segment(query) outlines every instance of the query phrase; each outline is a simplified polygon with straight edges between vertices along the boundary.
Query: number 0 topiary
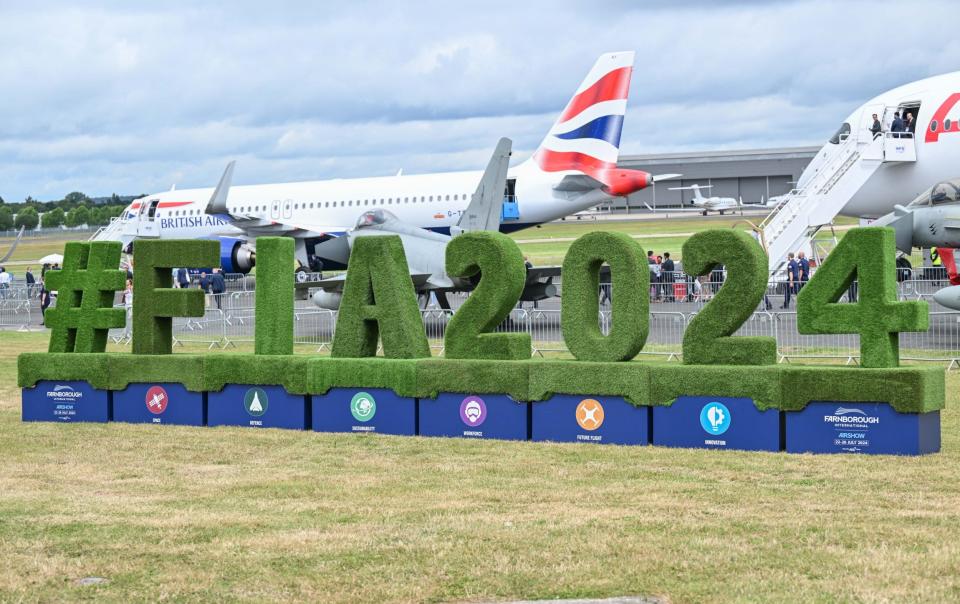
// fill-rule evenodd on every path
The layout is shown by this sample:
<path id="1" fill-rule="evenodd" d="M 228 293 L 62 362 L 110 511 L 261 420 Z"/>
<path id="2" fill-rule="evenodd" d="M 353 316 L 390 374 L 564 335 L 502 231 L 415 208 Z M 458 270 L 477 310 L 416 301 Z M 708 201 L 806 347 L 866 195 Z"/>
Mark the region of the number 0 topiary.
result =
<path id="1" fill-rule="evenodd" d="M 648 334 L 649 322 L 649 266 L 641 245 L 624 233 L 604 232 L 591 232 L 580 237 L 570 246 L 563 264 L 563 295 L 561 299 L 561 323 L 564 340 L 570 351 L 579 361 L 628 361 L 637 355 L 643 347 Z M 599 299 L 598 292 L 600 271 L 604 262 L 610 266 L 611 284 L 616 286 L 611 293 L 612 321 L 609 335 L 604 336 L 598 325 Z"/>

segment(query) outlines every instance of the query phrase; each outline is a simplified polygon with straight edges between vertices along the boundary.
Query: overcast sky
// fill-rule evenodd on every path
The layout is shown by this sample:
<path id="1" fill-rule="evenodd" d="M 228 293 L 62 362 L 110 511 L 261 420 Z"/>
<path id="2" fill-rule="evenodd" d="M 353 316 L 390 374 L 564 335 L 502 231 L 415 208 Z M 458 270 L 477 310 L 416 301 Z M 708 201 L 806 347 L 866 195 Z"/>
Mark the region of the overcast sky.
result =
<path id="1" fill-rule="evenodd" d="M 133 194 L 215 184 L 228 160 L 237 158 L 236 184 L 423 172 L 482 168 L 499 136 L 511 136 L 518 160 L 531 153 L 601 52 L 635 49 L 637 56 L 622 144 L 622 154 L 820 144 L 856 106 L 879 92 L 922 77 L 960 69 L 955 2 L 731 2 L 705 1 L 479 2 L 472 8 L 461 2 L 208 2 L 24 2 L 0 0 L 0 21 L 5 25 L 0 44 L 0 196 L 13 203 L 26 197 L 55 200 L 76 189 L 92 195 Z"/>

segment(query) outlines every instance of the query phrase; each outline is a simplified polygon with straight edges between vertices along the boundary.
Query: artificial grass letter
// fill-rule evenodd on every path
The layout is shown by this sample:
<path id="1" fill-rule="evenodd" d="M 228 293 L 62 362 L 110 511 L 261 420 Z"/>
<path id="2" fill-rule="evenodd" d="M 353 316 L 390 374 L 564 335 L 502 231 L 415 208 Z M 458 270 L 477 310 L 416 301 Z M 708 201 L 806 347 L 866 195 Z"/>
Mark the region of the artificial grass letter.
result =
<path id="1" fill-rule="evenodd" d="M 452 359 L 529 359 L 532 351 L 530 333 L 490 333 L 506 319 L 519 300 L 526 282 L 526 272 L 522 254 L 515 241 L 498 232 L 474 231 L 454 237 L 446 247 L 446 271 L 452 277 L 469 278 L 481 272 L 480 281 L 468 298 L 458 309 L 447 325 L 444 342 L 446 357 Z"/>
<path id="2" fill-rule="evenodd" d="M 134 241 L 134 289 L 132 350 L 134 354 L 170 354 L 172 350 L 172 317 L 202 317 L 205 313 L 205 296 L 200 289 L 172 289 L 172 267 L 210 267 L 219 266 L 219 242 L 211 240 L 140 240 Z"/>
<path id="3" fill-rule="evenodd" d="M 926 331 L 929 326 L 928 304 L 924 301 L 897 302 L 895 233 L 892 228 L 878 227 L 850 229 L 799 293 L 797 300 L 798 332 L 806 334 L 860 333 L 861 366 L 873 368 L 897 367 L 899 363 L 899 331 Z M 859 282 L 857 303 L 836 303 L 855 279 Z"/>
<path id="4" fill-rule="evenodd" d="M 336 325 L 332 353 L 333 357 L 373 357 L 376 353 L 378 340 L 382 340 L 385 357 L 391 358 L 422 358 L 431 356 L 401 240 L 398 235 L 383 236 L 363 236 L 355 239 L 351 252 Z"/>
<path id="5" fill-rule="evenodd" d="M 256 239 L 257 261 L 257 277 L 255 335 L 255 354 L 264 355 L 293 355 L 294 309 L 294 239 L 290 237 L 261 237 Z"/>
<path id="6" fill-rule="evenodd" d="M 776 339 L 769 336 L 731 337 L 752 314 L 763 299 L 767 285 L 767 256 L 757 240 L 744 232 L 730 229 L 715 229 L 698 232 L 685 242 L 682 249 L 685 274 L 696 276 L 707 274 L 720 264 L 726 265 L 727 278 L 718 293 L 689 323 L 683 338 L 683 363 L 711 365 L 762 365 L 776 363 Z"/>
<path id="7" fill-rule="evenodd" d="M 627 234 L 608 232 L 591 232 L 580 237 L 572 243 L 562 264 L 563 288 L 561 320 L 563 336 L 569 350 L 579 361 L 629 361 L 639 353 L 646 341 L 649 325 L 649 266 L 641 246 Z M 616 288 L 611 294 L 612 324 L 608 337 L 602 334 L 598 321 L 599 305 L 598 294 L 600 269 L 605 261 L 611 268 L 611 287 L 616 281 Z"/>

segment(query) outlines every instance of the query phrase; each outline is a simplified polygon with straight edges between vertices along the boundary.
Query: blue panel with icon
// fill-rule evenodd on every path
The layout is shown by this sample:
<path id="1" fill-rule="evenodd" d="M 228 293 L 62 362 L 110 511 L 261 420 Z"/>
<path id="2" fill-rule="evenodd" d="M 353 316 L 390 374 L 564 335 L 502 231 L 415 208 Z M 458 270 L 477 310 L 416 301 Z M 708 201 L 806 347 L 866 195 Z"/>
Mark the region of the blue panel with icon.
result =
<path id="1" fill-rule="evenodd" d="M 204 394 L 200 392 L 190 392 L 180 383 L 130 383 L 125 390 L 113 392 L 113 421 L 136 423 L 168 424 L 201 426 L 205 424 L 206 416 L 204 402 Z"/>
<path id="2" fill-rule="evenodd" d="M 277 386 L 234 385 L 226 385 L 221 392 L 208 392 L 208 426 L 239 426 L 296 429 L 309 429 L 311 425 L 311 409 L 308 396 L 289 394 L 283 387 Z"/>
<path id="3" fill-rule="evenodd" d="M 899 413 L 886 403 L 868 402 L 830 402 L 816 401 L 808 404 L 802 411 L 785 413 L 785 444 L 787 452 L 804 453 L 844 453 L 918 455 L 938 452 L 941 446 L 940 433 L 940 411 L 924 413 Z"/>
<path id="4" fill-rule="evenodd" d="M 333 388 L 324 395 L 312 395 L 313 430 L 322 432 L 378 433 L 400 435 L 415 435 L 417 427 L 416 422 L 416 400 L 412 398 L 399 397 L 393 391 L 386 389 Z"/>
<path id="5" fill-rule="evenodd" d="M 711 397 L 677 397 L 673 405 L 653 407 L 652 434 L 652 444 L 661 446 L 772 451 L 782 450 L 779 410 L 758 410 L 750 398 Z"/>
<path id="6" fill-rule="evenodd" d="M 531 426 L 531 440 L 563 442 L 582 442 L 606 444 L 643 445 L 648 443 L 650 408 L 632 405 L 620 397 L 590 397 L 570 395 L 556 395 L 546 401 L 532 403 Z"/>
<path id="7" fill-rule="evenodd" d="M 516 402 L 507 395 L 473 395 L 453 393 L 440 393 L 436 399 L 419 399 L 419 434 L 425 436 L 437 436 L 523 440 L 528 439 L 528 404 Z"/>
<path id="8" fill-rule="evenodd" d="M 40 381 L 33 388 L 22 388 L 22 421 L 43 421 L 63 423 L 70 422 L 108 422 L 111 418 L 110 392 L 96 389 L 84 381 Z"/>

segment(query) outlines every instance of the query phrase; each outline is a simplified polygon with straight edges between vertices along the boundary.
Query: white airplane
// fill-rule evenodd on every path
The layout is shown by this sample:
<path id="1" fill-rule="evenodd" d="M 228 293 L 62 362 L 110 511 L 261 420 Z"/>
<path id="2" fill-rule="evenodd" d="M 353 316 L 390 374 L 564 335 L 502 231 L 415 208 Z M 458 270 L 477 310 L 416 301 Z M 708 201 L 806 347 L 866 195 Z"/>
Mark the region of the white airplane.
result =
<path id="1" fill-rule="evenodd" d="M 481 178 L 482 171 L 333 180 L 230 187 L 232 162 L 219 182 L 223 194 L 214 200 L 212 188 L 175 190 L 149 195 L 132 203 L 120 218 L 94 236 L 94 240 L 120 240 L 126 246 L 136 238 L 218 238 L 221 242 L 221 265 L 226 272 L 248 272 L 255 262 L 254 238 L 263 235 L 287 235 L 296 238 L 296 255 L 302 268 L 344 268 L 336 260 L 319 258 L 314 246 L 350 231 L 362 213 L 385 208 L 404 223 L 446 234 L 457 224 Z M 672 174 L 655 177 L 645 171 L 617 168 L 619 146 L 635 52 L 606 53 L 598 59 L 532 157 L 509 171 L 505 187 L 500 230 L 506 233 L 550 221 L 619 197 L 624 197 Z"/>
<path id="2" fill-rule="evenodd" d="M 729 210 L 736 210 L 742 208 L 743 204 L 741 199 L 729 197 L 721 197 L 717 196 L 705 197 L 701 194 L 701 189 L 710 189 L 713 185 L 703 185 L 693 184 L 686 187 L 673 187 L 669 190 L 692 190 L 694 193 L 694 197 L 691 201 L 692 208 L 683 208 L 671 210 L 672 211 L 694 211 L 701 212 L 703 216 L 707 216 L 708 212 L 715 211 L 722 215 Z"/>

